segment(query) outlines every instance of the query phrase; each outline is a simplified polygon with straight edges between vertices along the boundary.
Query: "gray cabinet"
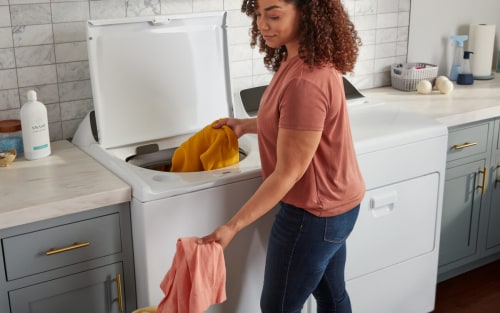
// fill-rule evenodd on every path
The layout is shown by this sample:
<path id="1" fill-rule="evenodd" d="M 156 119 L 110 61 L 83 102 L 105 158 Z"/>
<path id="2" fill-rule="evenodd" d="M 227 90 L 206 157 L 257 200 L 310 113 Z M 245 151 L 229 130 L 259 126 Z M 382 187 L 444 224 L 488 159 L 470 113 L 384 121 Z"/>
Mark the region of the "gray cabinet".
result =
<path id="1" fill-rule="evenodd" d="M 487 241 L 486 246 L 488 254 L 500 252 L 500 119 L 498 119 L 495 124 L 495 132 L 494 145 L 496 148 L 493 154 L 493 161 L 490 170 L 490 177 L 489 181 L 491 197 L 490 207 L 489 216 L 488 214 Z"/>
<path id="2" fill-rule="evenodd" d="M 448 152 L 442 213 L 438 279 L 440 281 L 447 279 L 500 258 L 500 183 L 496 183 L 495 175 L 500 178 L 498 166 L 500 160 L 499 129 L 500 119 L 482 121 L 449 129 Z"/>
<path id="3" fill-rule="evenodd" d="M 26 225 L 0 230 L 0 237 L 3 255 L 0 259 L 0 312 L 19 313 L 52 313 L 56 312 L 107 313 L 130 312 L 136 308 L 135 281 L 130 220 L 129 203 L 124 203 Z"/>

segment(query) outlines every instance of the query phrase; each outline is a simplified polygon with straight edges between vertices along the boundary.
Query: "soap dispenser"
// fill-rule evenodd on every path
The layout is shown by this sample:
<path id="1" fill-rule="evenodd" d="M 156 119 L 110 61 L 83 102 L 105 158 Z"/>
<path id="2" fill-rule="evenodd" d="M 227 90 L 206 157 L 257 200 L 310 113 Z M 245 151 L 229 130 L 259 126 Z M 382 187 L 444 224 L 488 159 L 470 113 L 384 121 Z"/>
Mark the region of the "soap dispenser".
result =
<path id="1" fill-rule="evenodd" d="M 450 80 L 455 81 L 457 80 L 458 76 L 458 75 L 461 71 L 461 68 L 463 64 L 464 50 L 464 41 L 468 40 L 468 36 L 466 35 L 453 35 L 455 36 L 450 36 L 450 38 L 454 44 L 455 46 L 452 65 L 449 77 Z"/>
<path id="2" fill-rule="evenodd" d="M 474 81 L 472 70 L 470 62 L 470 55 L 474 53 L 470 51 L 465 51 L 462 66 L 457 78 L 457 84 L 464 85 L 472 85 Z"/>

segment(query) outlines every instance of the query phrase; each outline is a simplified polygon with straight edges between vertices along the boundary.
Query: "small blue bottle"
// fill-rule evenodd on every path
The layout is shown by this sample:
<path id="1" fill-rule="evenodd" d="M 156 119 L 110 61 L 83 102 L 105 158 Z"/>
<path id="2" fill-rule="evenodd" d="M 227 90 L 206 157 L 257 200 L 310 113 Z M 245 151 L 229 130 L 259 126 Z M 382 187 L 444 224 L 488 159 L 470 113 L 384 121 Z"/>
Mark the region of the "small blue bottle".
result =
<path id="1" fill-rule="evenodd" d="M 474 81 L 473 75 L 470 63 L 470 55 L 474 53 L 470 51 L 464 51 L 464 58 L 462 64 L 461 70 L 457 78 L 457 84 L 464 85 L 472 85 Z"/>

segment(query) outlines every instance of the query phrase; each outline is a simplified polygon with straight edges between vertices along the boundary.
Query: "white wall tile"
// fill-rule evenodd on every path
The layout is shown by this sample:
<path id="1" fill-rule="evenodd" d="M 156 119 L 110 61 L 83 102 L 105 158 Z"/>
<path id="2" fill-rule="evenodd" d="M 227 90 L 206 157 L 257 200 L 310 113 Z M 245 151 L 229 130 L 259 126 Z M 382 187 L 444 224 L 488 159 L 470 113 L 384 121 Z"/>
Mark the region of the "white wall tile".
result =
<path id="1" fill-rule="evenodd" d="M 90 1 L 90 19 L 105 19 L 118 18 L 122 18 L 126 17 L 126 0 L 104 0 L 100 1 Z"/>
<path id="2" fill-rule="evenodd" d="M 374 73 L 374 61 L 372 58 L 371 60 L 357 61 L 354 70 L 355 75 L 365 75 Z"/>
<path id="3" fill-rule="evenodd" d="M 193 11 L 193 0 L 161 0 L 161 14 L 166 15 L 172 15 L 184 13 L 189 13 Z"/>
<path id="4" fill-rule="evenodd" d="M 410 18 L 409 12 L 402 12 L 398 14 L 398 26 L 409 26 Z"/>
<path id="5" fill-rule="evenodd" d="M 5 70 L 0 70 L 0 90 L 7 89 L 17 88 L 18 87 L 17 78 L 17 73 L 16 69 L 7 69 Z"/>
<path id="6" fill-rule="evenodd" d="M 85 100 L 80 100 L 64 102 L 60 102 L 61 112 L 61 119 L 63 120 L 81 119 L 85 117 L 88 112 L 93 109 L 93 103 L 92 99 L 83 99 Z"/>
<path id="7" fill-rule="evenodd" d="M 18 77 L 19 87 L 35 86 L 39 85 L 52 84 L 57 83 L 56 69 L 55 65 L 48 65 L 29 67 L 18 68 L 17 71 Z"/>
<path id="8" fill-rule="evenodd" d="M 54 42 L 57 43 L 71 42 L 80 41 L 86 41 L 86 28 L 87 22 L 69 22 L 67 23 L 61 23 L 53 24 L 53 30 Z M 97 2 L 106 2 L 104 1 L 93 1 L 90 3 Z"/>
<path id="9" fill-rule="evenodd" d="M 377 23 L 376 28 L 378 29 L 383 28 L 387 28 L 396 27 L 399 25 L 398 21 L 399 17 L 399 13 L 387 13 L 385 14 L 381 14 L 377 15 Z"/>
<path id="10" fill-rule="evenodd" d="M 92 97 L 91 83 L 90 80 L 82 80 L 84 81 L 67 82 L 59 84 L 59 96 L 61 102 L 67 101 L 87 99 L 91 99 Z"/>
<path id="11" fill-rule="evenodd" d="M 377 28 L 377 15 L 369 15 L 365 16 L 355 16 L 354 21 L 355 26 L 357 30 L 372 30 Z"/>
<path id="12" fill-rule="evenodd" d="M 354 12 L 355 16 L 369 15 L 373 15 L 377 13 L 377 0 L 358 0 L 360 1 L 355 1 L 354 6 Z"/>
<path id="13" fill-rule="evenodd" d="M 149 16 L 161 15 L 161 5 L 160 0 L 152 0 L 148 1 L 140 0 L 128 0 L 127 3 L 126 17 Z"/>
<path id="14" fill-rule="evenodd" d="M 377 12 L 378 14 L 383 13 L 389 13 L 398 12 L 399 10 L 399 0 L 378 0 L 377 7 Z"/>
<path id="15" fill-rule="evenodd" d="M 242 1 L 240 0 L 223 0 L 224 10 L 235 10 L 240 11 L 241 9 Z"/>
<path id="16" fill-rule="evenodd" d="M 216 11 L 223 10 L 224 6 L 224 1 L 222 0 L 193 0 L 193 12 L 199 12 Z"/>
<path id="17" fill-rule="evenodd" d="M 42 24 L 40 25 L 25 25 L 12 27 L 12 34 L 14 45 L 15 47 L 26 46 L 49 44 L 53 43 L 53 35 L 52 24 Z"/>
<path id="18" fill-rule="evenodd" d="M 52 64 L 55 62 L 54 49 L 54 45 L 40 45 L 42 46 L 19 47 L 15 48 L 16 58 L 16 65 L 19 67 L 32 66 L 39 65 Z"/>
<path id="19" fill-rule="evenodd" d="M 12 28 L 10 27 L 1 27 L 0 30 L 0 48 L 6 48 L 13 47 L 12 30 Z"/>
<path id="20" fill-rule="evenodd" d="M 51 15 L 51 11 L 50 4 L 46 3 L 41 4 L 35 4 L 13 5 L 10 6 L 10 13 L 12 18 L 11 22 L 13 26 L 26 25 L 49 24 L 52 22 Z M 0 20 L 3 21 L 2 13 L 1 12 L 4 7 L 0 7 Z M 3 26 L 1 21 L 0 24 L 0 26 Z"/>
<path id="21" fill-rule="evenodd" d="M 252 60 L 243 60 L 241 61 L 235 61 L 231 62 L 231 66 L 230 69 L 231 73 L 231 77 L 237 78 L 239 77 L 252 76 Z"/>
<path id="22" fill-rule="evenodd" d="M 398 32 L 396 27 L 392 28 L 389 28 L 377 29 L 376 34 L 376 43 L 384 43 L 393 42 L 397 41 L 397 36 Z"/>
<path id="23" fill-rule="evenodd" d="M 8 110 L 16 108 L 20 108 L 19 95 L 19 91 L 17 88 L 15 89 L 0 90 L 0 110 Z M 0 120 L 2 119 L 1 117 Z"/>
<path id="24" fill-rule="evenodd" d="M 65 82 L 81 80 L 86 80 L 90 79 L 90 73 L 88 61 L 81 61 L 77 62 L 73 62 L 63 63 L 57 64 L 57 73 L 59 82 Z"/>
<path id="25" fill-rule="evenodd" d="M 88 60 L 88 54 L 86 44 L 86 42 L 72 42 L 66 43 L 55 44 L 55 49 L 56 61 L 57 63 L 66 62 L 81 61 Z"/>
<path id="26" fill-rule="evenodd" d="M 63 138 L 71 138 L 75 132 L 81 122 L 82 119 L 75 119 L 77 120 L 72 120 L 62 121 L 62 134 Z"/>
<path id="27" fill-rule="evenodd" d="M 35 46 L 19 47 L 15 48 L 16 64 L 19 67 L 42 65 L 51 64 L 55 63 L 54 45 L 38 45 L 40 46 Z"/>
<path id="28" fill-rule="evenodd" d="M 61 122 L 58 122 L 54 123 L 49 123 L 49 136 L 51 141 L 55 141 L 59 140 L 64 139 L 62 135 L 62 129 Z"/>
<path id="29" fill-rule="evenodd" d="M 0 69 L 4 69 L 15 68 L 16 66 L 15 58 L 14 53 L 14 49 L 12 48 L 3 48 L 5 49 L 0 49 Z"/>
<path id="30" fill-rule="evenodd" d="M 90 18 L 89 9 L 89 0 L 84 2 L 71 2 L 51 3 L 52 17 L 52 22 L 55 23 L 72 22 L 81 21 L 85 21 Z"/>
<path id="31" fill-rule="evenodd" d="M 375 59 L 379 59 L 384 58 L 391 57 L 396 55 L 396 43 L 394 42 L 392 43 L 388 43 L 380 44 L 376 45 L 375 50 Z"/>
<path id="32" fill-rule="evenodd" d="M 10 15 L 9 6 L 0 6 L 0 27 L 4 27 L 11 26 L 11 20 Z"/>

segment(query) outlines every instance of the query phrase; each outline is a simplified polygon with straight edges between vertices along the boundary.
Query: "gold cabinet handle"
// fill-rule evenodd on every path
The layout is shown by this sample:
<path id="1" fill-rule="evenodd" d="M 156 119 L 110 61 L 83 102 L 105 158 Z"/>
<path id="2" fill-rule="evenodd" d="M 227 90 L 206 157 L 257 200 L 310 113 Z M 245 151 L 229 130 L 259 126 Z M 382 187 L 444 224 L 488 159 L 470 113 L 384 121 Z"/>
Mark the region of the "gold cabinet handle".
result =
<path id="1" fill-rule="evenodd" d="M 483 176 L 482 185 L 479 185 L 475 188 L 480 188 L 481 190 L 481 194 L 484 194 L 486 190 L 486 179 L 487 173 L 486 175 L 487 170 L 485 166 L 482 171 L 481 169 L 479 172 L 479 173 L 484 175 Z"/>
<path id="2" fill-rule="evenodd" d="M 460 145 L 455 145 L 454 144 L 453 149 L 458 150 L 459 150 L 469 147 L 477 145 L 477 143 L 475 142 L 465 142 L 464 144 Z"/>
<path id="3" fill-rule="evenodd" d="M 71 245 L 66 247 L 60 248 L 52 248 L 44 253 L 46 254 L 44 255 L 48 256 L 56 254 L 73 250 L 78 249 L 89 246 L 90 244 L 90 242 L 86 242 L 80 243 L 76 242 Z"/>
<path id="4" fill-rule="evenodd" d="M 122 274 L 118 273 L 116 275 L 117 295 L 118 294 L 117 300 L 120 312 L 124 312 L 123 294 L 122 291 L 122 282 L 121 275 Z"/>

